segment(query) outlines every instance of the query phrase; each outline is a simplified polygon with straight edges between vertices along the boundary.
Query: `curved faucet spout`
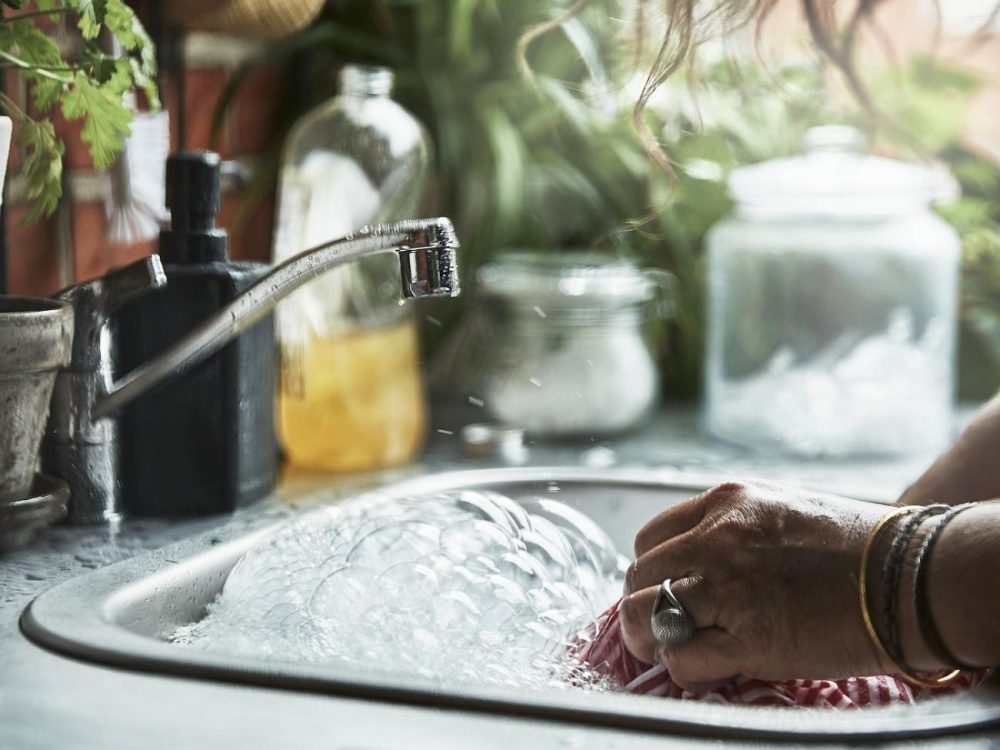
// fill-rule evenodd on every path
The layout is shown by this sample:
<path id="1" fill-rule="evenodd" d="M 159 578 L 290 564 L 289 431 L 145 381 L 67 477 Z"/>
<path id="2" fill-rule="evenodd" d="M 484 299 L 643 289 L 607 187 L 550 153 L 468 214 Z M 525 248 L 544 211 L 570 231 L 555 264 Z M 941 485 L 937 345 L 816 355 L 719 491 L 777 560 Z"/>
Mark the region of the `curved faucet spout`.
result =
<path id="1" fill-rule="evenodd" d="M 111 415 L 154 386 L 197 365 L 261 319 L 282 299 L 315 277 L 340 264 L 363 257 L 386 252 L 396 252 L 400 261 L 402 297 L 458 296 L 459 288 L 455 254 L 459 245 L 451 221 L 445 218 L 402 221 L 391 225 L 367 227 L 353 234 L 309 249 L 280 265 L 234 300 L 207 319 L 188 335 L 152 360 L 140 366 L 109 387 L 92 407 L 92 419 L 97 419 Z"/>

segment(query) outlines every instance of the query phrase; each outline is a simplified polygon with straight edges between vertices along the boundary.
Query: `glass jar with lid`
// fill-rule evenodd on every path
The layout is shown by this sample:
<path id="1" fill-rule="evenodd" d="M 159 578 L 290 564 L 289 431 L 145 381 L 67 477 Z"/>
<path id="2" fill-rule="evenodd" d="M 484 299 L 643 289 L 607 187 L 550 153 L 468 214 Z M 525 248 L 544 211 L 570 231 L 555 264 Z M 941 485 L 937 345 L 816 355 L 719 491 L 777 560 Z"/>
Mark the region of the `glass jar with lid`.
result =
<path id="1" fill-rule="evenodd" d="M 538 253 L 509 252 L 481 268 L 477 274 L 480 323 L 476 337 L 483 353 L 479 390 L 484 407 L 496 420 L 539 436 L 594 436 L 621 432 L 637 424 L 656 404 L 659 391 L 658 370 L 647 322 L 666 313 L 670 301 L 668 273 L 642 268 L 630 261 L 587 252 Z"/>
<path id="2" fill-rule="evenodd" d="M 738 443 L 805 455 L 895 454 L 937 449 L 948 439 L 951 427 L 960 240 L 953 229 L 931 211 L 931 204 L 953 189 L 954 181 L 937 170 L 864 153 L 864 136 L 850 127 L 828 126 L 810 130 L 805 139 L 806 154 L 736 169 L 728 182 L 736 209 L 711 230 L 708 237 L 708 325 L 706 379 L 707 425 L 713 434 Z"/>

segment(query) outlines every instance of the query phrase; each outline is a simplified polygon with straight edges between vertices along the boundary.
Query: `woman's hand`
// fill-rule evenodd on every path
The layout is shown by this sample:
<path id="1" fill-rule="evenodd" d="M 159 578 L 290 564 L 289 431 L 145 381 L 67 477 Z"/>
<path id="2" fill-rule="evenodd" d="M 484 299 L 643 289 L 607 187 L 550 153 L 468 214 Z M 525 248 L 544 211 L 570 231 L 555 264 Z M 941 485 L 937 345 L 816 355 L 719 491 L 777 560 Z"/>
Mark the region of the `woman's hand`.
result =
<path id="1" fill-rule="evenodd" d="M 763 679 L 828 678 L 880 673 L 887 669 L 869 639 L 860 612 L 857 583 L 860 560 L 869 531 L 887 511 L 885 506 L 758 483 L 727 483 L 709 490 L 658 515 L 638 533 L 635 544 L 637 560 L 627 573 L 621 619 L 625 643 L 634 656 L 649 663 L 664 661 L 677 684 L 693 690 L 739 675 Z M 672 578 L 672 589 L 698 628 L 690 642 L 659 652 L 650 630 L 650 616 L 659 583 Z"/>

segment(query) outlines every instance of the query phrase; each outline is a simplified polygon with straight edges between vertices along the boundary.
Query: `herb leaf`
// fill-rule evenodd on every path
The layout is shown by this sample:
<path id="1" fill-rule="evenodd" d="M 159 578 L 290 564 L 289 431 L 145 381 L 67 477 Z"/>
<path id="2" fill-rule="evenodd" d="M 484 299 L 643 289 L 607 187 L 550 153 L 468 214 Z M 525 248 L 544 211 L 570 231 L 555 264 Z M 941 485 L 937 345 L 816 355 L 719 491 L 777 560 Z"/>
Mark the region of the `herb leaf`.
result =
<path id="1" fill-rule="evenodd" d="M 68 0 L 67 5 L 76 8 L 81 14 L 79 27 L 85 39 L 91 40 L 97 37 L 105 20 L 108 0 Z"/>
<path id="2" fill-rule="evenodd" d="M 121 149 L 124 140 L 130 133 L 131 112 L 123 106 L 120 93 L 110 86 L 102 86 L 78 71 L 74 77 L 73 83 L 62 99 L 62 112 L 68 120 L 86 119 L 81 136 L 88 145 L 96 167 L 101 170 L 112 165 Z"/>
<path id="3" fill-rule="evenodd" d="M 25 180 L 26 196 L 32 204 L 25 219 L 27 223 L 52 214 L 56 209 L 61 195 L 64 144 L 56 135 L 52 122 L 48 119 L 33 121 L 21 112 L 8 107 L 8 111 L 18 120 L 17 145 L 22 149 L 24 156 L 21 168 L 21 172 Z"/>
<path id="4" fill-rule="evenodd" d="M 156 66 L 153 42 L 124 0 L 34 0 L 37 10 L 52 17 L 69 12 L 74 16 L 85 44 L 71 60 L 64 59 L 56 42 L 31 18 L 38 15 L 0 17 L 0 64 L 15 69 L 28 86 L 34 109 L 44 114 L 60 104 L 63 115 L 69 120 L 83 120 L 82 137 L 98 170 L 114 164 L 128 134 L 133 111 L 126 103 L 125 93 L 137 89 L 144 92 L 152 108 L 159 108 L 160 104 L 155 82 Z M 11 98 L 0 94 L 6 113 L 18 121 L 17 145 L 25 152 L 22 168 L 32 206 L 28 220 L 51 214 L 57 206 L 62 193 L 62 158 L 64 147 L 49 119 L 31 120 Z M 118 40 L 125 52 L 123 56 L 110 55 L 96 40 L 104 29 Z M 22 0 L 0 0 L 0 6 L 20 8 L 27 4 Z"/>
<path id="5" fill-rule="evenodd" d="M 65 86 L 65 81 L 49 72 L 53 69 L 65 68 L 67 64 L 62 58 L 57 44 L 36 26 L 23 24 L 5 24 L 0 27 L 0 48 L 6 52 L 13 53 L 20 62 L 14 64 L 20 71 L 22 78 L 31 85 L 35 107 L 42 112 L 48 112 L 56 103 Z"/>

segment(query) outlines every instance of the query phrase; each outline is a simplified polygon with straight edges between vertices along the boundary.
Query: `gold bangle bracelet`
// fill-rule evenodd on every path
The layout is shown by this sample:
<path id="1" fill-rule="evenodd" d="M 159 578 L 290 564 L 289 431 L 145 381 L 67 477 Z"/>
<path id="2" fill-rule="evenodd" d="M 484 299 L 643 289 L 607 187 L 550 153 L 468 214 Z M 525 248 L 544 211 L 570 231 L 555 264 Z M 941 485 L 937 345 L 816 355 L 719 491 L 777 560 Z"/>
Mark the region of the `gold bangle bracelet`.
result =
<path id="1" fill-rule="evenodd" d="M 948 684 L 960 675 L 961 670 L 955 669 L 947 672 L 935 678 L 926 679 L 916 675 L 899 665 L 889 654 L 875 627 L 869 610 L 866 584 L 869 559 L 874 544 L 882 530 L 892 521 L 903 516 L 919 510 L 921 506 L 906 506 L 897 509 L 883 517 L 873 528 L 869 534 L 862 554 L 858 582 L 861 614 L 869 636 L 879 653 L 902 679 L 913 685 L 932 688 Z"/>

